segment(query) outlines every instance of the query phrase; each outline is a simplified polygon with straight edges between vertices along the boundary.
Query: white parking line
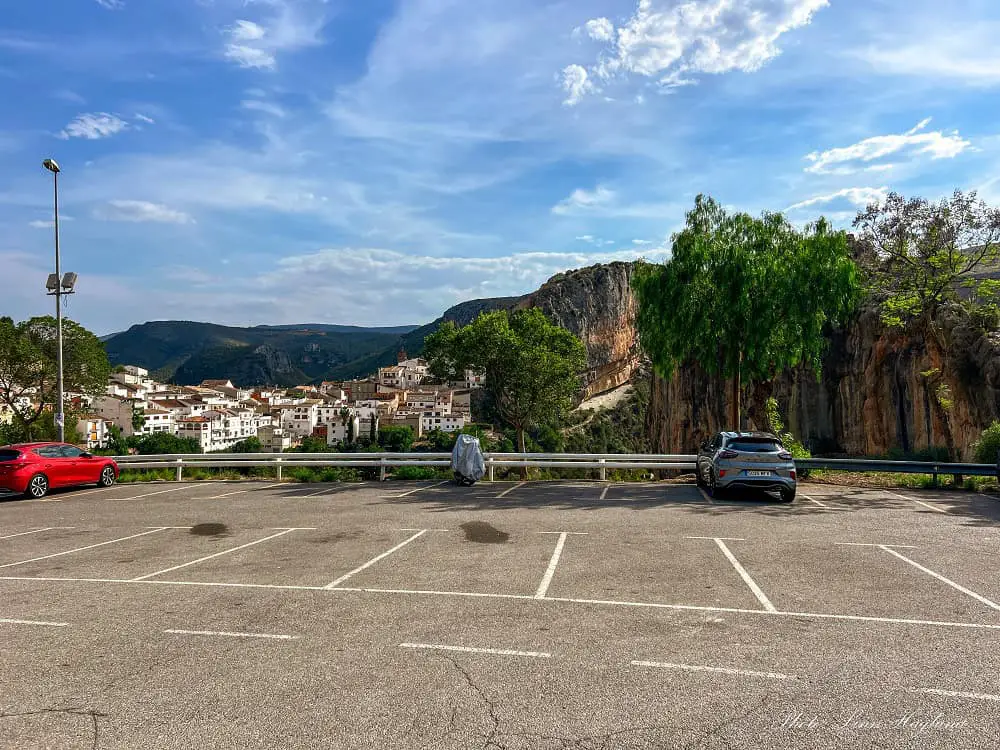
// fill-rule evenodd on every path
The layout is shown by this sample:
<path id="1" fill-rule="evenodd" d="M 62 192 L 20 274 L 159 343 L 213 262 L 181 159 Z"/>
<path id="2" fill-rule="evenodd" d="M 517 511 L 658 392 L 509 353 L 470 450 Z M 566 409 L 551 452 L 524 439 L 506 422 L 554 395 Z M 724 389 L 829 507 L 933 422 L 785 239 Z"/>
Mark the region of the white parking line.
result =
<path id="1" fill-rule="evenodd" d="M 777 611 L 768 598 L 728 548 L 722 538 L 715 538 L 714 541 L 732 565 L 737 572 L 754 594 L 766 611 L 773 612 Z"/>
<path id="2" fill-rule="evenodd" d="M 886 548 L 884 547 L 901 548 L 915 549 L 918 547 L 911 545 L 902 545 L 894 544 L 890 545 L 870 543 L 835 543 L 836 546 L 856 546 L 867 547 Z"/>
<path id="3" fill-rule="evenodd" d="M 781 680 L 798 679 L 793 676 L 778 673 L 762 672 L 730 668 L 704 666 L 645 661 L 630 661 L 631 666 L 673 669 L 692 672 L 707 672 L 734 675 L 758 677 Z"/>
<path id="4" fill-rule="evenodd" d="M 808 612 L 778 611 L 711 606 L 628 601 L 624 600 L 604 600 L 547 596 L 542 602 L 567 603 L 594 606 L 615 606 L 628 608 L 739 614 L 769 617 L 785 617 L 884 624 L 897 624 L 911 626 L 928 626 L 976 630 L 1000 630 L 1000 624 L 965 622 Z M 237 588 L 317 592 L 324 591 L 468 598 L 479 598 L 538 601 L 531 595 L 435 590 L 417 590 L 347 587 L 308 586 L 300 585 L 189 581 L 145 580 L 28 576 L 0 576 L 0 581 L 11 581 L 186 586 L 213 588 Z"/>
<path id="5" fill-rule="evenodd" d="M 329 589 L 333 589 L 346 580 L 388 556 L 412 542 L 427 532 L 427 529 L 422 529 L 404 541 L 372 559 L 328 584 L 324 588 Z"/>
<path id="6" fill-rule="evenodd" d="M 158 527 L 153 529 L 136 534 L 82 547 L 11 563 L 4 564 L 0 565 L 0 569 L 21 565 L 37 561 L 48 559 L 91 549 L 147 535 L 159 532 L 165 530 L 165 527 Z"/>
<path id="7" fill-rule="evenodd" d="M 70 625 L 68 623 L 54 622 L 39 621 L 12 619 L 0 618 L 0 624 L 28 625 L 33 626 L 67 627 Z"/>
<path id="8" fill-rule="evenodd" d="M 513 656 L 519 656 L 539 658 L 551 658 L 551 654 L 546 652 L 541 652 L 523 651 L 504 649 L 482 648 L 467 647 L 435 644 L 413 643 L 400 643 L 400 648 L 416 649 L 439 650 L 472 653 L 480 653 L 496 655 Z"/>
<path id="9" fill-rule="evenodd" d="M 47 527 L 3 536 L 0 536 L 0 540 L 8 539 L 26 535 L 28 535 L 56 529 L 72 529 L 76 527 Z"/>
<path id="10" fill-rule="evenodd" d="M 436 487 L 447 484 L 449 480 L 445 480 L 428 486 L 420 487 L 398 495 L 394 495 L 390 497 L 399 498 L 406 497 L 422 490 L 430 489 Z"/>
<path id="11" fill-rule="evenodd" d="M 300 636 L 287 635 L 281 634 L 270 634 L 220 631 L 203 631 L 172 629 L 163 630 L 164 633 L 185 635 L 214 636 L 245 638 L 254 638 L 284 640 L 294 640 L 300 638 Z"/>
<path id="12" fill-rule="evenodd" d="M 259 490 L 263 490 L 279 486 L 285 483 L 277 483 L 275 484 L 268 485 L 261 487 L 256 487 L 208 497 L 204 499 L 218 499 Z"/>
<path id="13" fill-rule="evenodd" d="M 527 483 L 526 481 L 522 481 L 514 486 L 502 492 L 495 497 L 499 499 L 504 497 L 515 490 L 520 488 L 526 485 Z"/>
<path id="14" fill-rule="evenodd" d="M 879 545 L 879 548 L 900 559 L 927 574 L 955 589 L 973 598 L 991 608 L 1000 611 L 1000 605 L 982 596 L 919 564 L 886 545 Z"/>
<path id="15" fill-rule="evenodd" d="M 193 565 L 256 545 L 284 535 L 290 533 L 296 529 L 289 528 L 259 540 L 225 550 L 191 561 L 152 573 L 132 579 L 138 581 L 144 580 L 169 572 Z"/>
<path id="16" fill-rule="evenodd" d="M 915 503 L 935 512 L 944 514 L 948 514 L 948 511 L 934 506 L 919 500 L 886 490 L 886 494 L 890 495 L 903 500 Z"/>
<path id="17" fill-rule="evenodd" d="M 185 485 L 168 489 L 125 498 L 114 498 L 117 500 L 134 500 L 156 495 L 178 491 L 190 488 L 190 485 L 185 484 Z"/>
<path id="18" fill-rule="evenodd" d="M 606 497 L 608 492 L 612 485 L 608 483 L 604 488 L 599 498 L 599 500 L 603 501 Z"/>
<path id="19" fill-rule="evenodd" d="M 801 496 L 808 501 L 813 503 L 825 509 L 833 509 L 829 505 L 806 495 Z"/>
<path id="20" fill-rule="evenodd" d="M 942 696 L 964 698 L 978 700 L 1000 702 L 1000 695 L 987 694 L 971 692 L 951 691 L 938 689 L 924 688 L 913 688 L 909 691 L 919 693 Z"/>
<path id="21" fill-rule="evenodd" d="M 567 536 L 566 532 L 560 533 L 553 553 L 546 571 L 535 595 L 536 600 L 545 598 L 548 589 L 550 585 L 558 564 Z"/>

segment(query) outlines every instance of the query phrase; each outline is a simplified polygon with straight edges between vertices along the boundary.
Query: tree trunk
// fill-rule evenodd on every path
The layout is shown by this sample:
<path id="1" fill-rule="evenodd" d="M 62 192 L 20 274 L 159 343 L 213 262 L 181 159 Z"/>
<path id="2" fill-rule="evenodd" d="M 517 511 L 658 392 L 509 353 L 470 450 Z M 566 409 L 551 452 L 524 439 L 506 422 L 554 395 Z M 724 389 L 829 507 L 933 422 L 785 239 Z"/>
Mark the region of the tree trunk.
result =
<path id="1" fill-rule="evenodd" d="M 526 453 L 526 443 L 525 430 L 521 427 L 517 427 L 518 452 L 522 453 Z M 521 476 L 522 480 L 528 480 L 528 467 L 525 466 L 521 468 Z"/>
<path id="2" fill-rule="evenodd" d="M 731 426 L 734 431 L 740 431 L 741 395 L 741 379 L 742 351 L 739 357 L 738 364 L 732 380 Z"/>

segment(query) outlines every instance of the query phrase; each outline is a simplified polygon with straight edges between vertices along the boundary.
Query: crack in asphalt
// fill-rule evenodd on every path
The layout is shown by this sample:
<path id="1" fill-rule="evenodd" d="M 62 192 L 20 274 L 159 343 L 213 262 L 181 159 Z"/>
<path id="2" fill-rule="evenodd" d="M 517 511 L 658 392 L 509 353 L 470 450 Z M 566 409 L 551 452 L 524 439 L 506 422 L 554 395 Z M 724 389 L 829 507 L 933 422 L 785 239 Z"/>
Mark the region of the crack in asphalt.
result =
<path id="1" fill-rule="evenodd" d="M 60 709 L 50 708 L 33 711 L 11 713 L 4 711 L 0 711 L 0 719 L 11 718 L 18 718 L 48 714 L 66 714 L 78 716 L 88 716 L 92 719 L 93 733 L 93 737 L 92 750 L 98 750 L 100 737 L 98 719 L 107 717 L 109 715 L 93 709 L 85 709 L 81 707 Z"/>
<path id="2" fill-rule="evenodd" d="M 455 668 L 463 677 L 470 688 L 476 693 L 487 708 L 493 727 L 485 739 L 482 750 L 507 750 L 505 746 L 496 739 L 500 733 L 500 719 L 497 713 L 496 707 L 493 702 L 480 687 L 476 685 L 468 671 L 461 666 L 455 658 L 449 657 L 449 660 Z"/>

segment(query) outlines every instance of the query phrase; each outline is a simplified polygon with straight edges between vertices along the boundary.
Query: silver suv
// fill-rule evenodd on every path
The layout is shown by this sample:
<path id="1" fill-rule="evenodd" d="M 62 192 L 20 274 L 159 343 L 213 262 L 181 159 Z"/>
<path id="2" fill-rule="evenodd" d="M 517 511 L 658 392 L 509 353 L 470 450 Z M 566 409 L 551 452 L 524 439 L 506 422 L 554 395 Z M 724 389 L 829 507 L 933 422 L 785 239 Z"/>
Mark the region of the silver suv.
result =
<path id="1" fill-rule="evenodd" d="M 697 483 L 713 497 L 726 490 L 739 487 L 780 493 L 782 501 L 791 503 L 796 493 L 796 470 L 792 455 L 783 446 L 779 438 L 772 434 L 760 432 L 721 432 L 702 444 L 697 455 Z"/>

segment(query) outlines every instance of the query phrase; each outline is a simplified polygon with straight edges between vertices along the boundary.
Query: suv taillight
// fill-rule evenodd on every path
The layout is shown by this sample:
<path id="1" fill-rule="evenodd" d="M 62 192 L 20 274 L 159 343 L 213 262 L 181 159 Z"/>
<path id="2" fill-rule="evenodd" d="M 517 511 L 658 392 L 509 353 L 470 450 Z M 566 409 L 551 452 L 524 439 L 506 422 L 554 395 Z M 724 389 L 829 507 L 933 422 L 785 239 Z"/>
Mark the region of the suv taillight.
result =
<path id="1" fill-rule="evenodd" d="M 787 451 L 782 451 L 778 453 L 778 458 L 785 460 L 792 460 L 793 458 L 792 454 Z"/>
<path id="2" fill-rule="evenodd" d="M 718 457 L 720 459 L 733 459 L 739 456 L 738 452 L 726 449 L 721 452 Z"/>

